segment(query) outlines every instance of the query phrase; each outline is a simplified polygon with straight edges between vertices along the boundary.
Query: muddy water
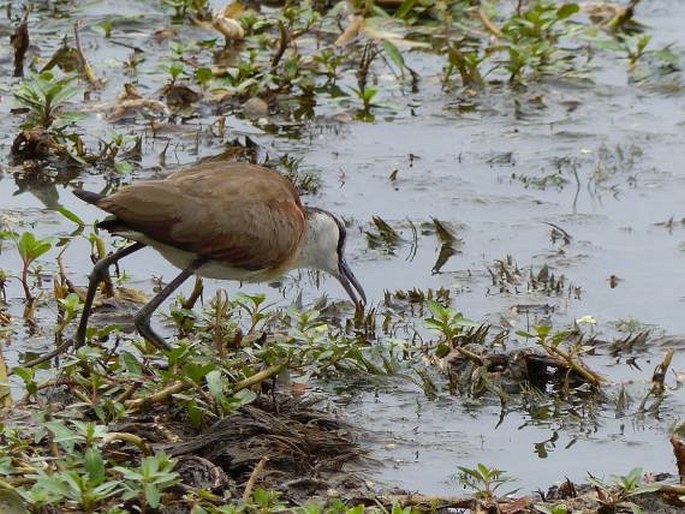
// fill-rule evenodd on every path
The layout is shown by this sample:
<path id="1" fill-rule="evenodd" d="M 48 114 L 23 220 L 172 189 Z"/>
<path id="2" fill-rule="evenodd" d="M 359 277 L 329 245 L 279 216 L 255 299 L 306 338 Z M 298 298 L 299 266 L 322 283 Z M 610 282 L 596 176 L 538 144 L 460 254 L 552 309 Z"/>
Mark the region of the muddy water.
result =
<path id="1" fill-rule="evenodd" d="M 611 409 L 581 418 L 534 420 L 521 411 L 502 414 L 497 406 L 470 406 L 445 394 L 430 402 L 416 387 L 398 378 L 381 388 L 332 403 L 334 408 L 352 422 L 370 429 L 363 441 L 384 465 L 377 473 L 377 480 L 428 493 L 458 492 L 452 477 L 458 466 L 471 467 L 479 462 L 507 470 L 525 491 L 567 478 L 579 479 L 588 471 L 594 474 L 625 473 L 637 465 L 653 471 L 672 470 L 667 430 L 682 415 L 685 399 L 682 390 L 670 390 L 658 417 L 635 418 L 634 409 L 648 388 L 648 378 L 668 346 L 676 349 L 674 369 L 683 371 L 684 301 L 685 226 L 678 221 L 685 216 L 685 98 L 679 76 L 665 84 L 655 78 L 639 84 L 631 83 L 624 62 L 597 56 L 590 81 L 551 80 L 517 92 L 496 86 L 474 97 L 440 90 L 441 60 L 425 55 L 407 55 L 408 63 L 422 74 L 418 92 L 404 94 L 393 85 L 383 98 L 397 108 L 377 109 L 375 123 L 352 121 L 353 110 L 331 102 L 320 102 L 313 121 L 280 137 L 268 134 L 263 123 L 229 117 L 230 138 L 249 135 L 271 155 L 289 154 L 304 160 L 303 169 L 320 175 L 322 187 L 304 201 L 338 212 L 351 222 L 349 258 L 372 303 L 380 304 L 385 290 L 449 287 L 454 306 L 470 318 L 522 330 L 544 316 L 516 314 L 516 305 L 550 305 L 552 323 L 561 328 L 580 316 L 591 315 L 597 319 L 596 333 L 608 338 L 616 334 L 614 323 L 632 319 L 655 330 L 646 351 L 635 354 L 639 371 L 601 351 L 588 364 L 615 382 L 627 382 L 635 400 L 625 417 L 617 417 Z M 158 7 L 141 7 L 138 2 L 95 2 L 71 14 L 83 20 L 85 45 L 99 73 L 109 80 L 100 100 L 112 100 L 126 78 L 118 71 L 129 50 L 105 41 L 88 28 L 123 11 L 128 13 L 116 23 L 113 38 L 146 48 L 149 63 L 136 76 L 143 90 L 154 92 L 165 79 L 155 74 L 154 61 L 167 54 L 165 46 L 151 46 L 140 15 L 161 28 L 167 21 Z M 68 237 L 75 227 L 53 210 L 61 203 L 87 221 L 101 215 L 69 194 L 71 186 L 21 183 L 3 156 L 4 177 L 0 180 L 0 216 L 14 228 L 28 227 L 40 236 Z M 194 150 L 196 135 L 214 119 L 189 119 L 175 135 L 143 139 L 143 169 L 123 178 L 123 182 L 156 175 L 157 156 L 170 139 L 173 144 L 167 165 L 183 164 L 220 151 L 216 141 Z M 510 255 L 521 270 L 538 270 L 545 264 L 581 291 L 578 295 L 549 296 L 525 292 L 525 284 L 504 293 L 494 286 L 486 268 Z M 640 6 L 639 16 L 654 36 L 654 48 L 671 43 L 682 60 L 685 41 L 679 22 L 685 15 L 685 5 L 674 1 Z M 150 252 L 133 255 L 124 265 L 132 286 L 150 290 L 153 275 L 170 279 L 175 271 Z M 266 286 L 246 286 L 246 291 L 268 291 L 270 299 L 286 305 L 303 286 L 305 302 L 323 293 L 342 298 L 338 284 L 324 280 L 320 289 L 291 277 L 280 291 Z M 441 246 L 435 235 L 420 228 L 433 217 L 450 225 L 463 243 L 438 274 L 431 271 Z M 392 252 L 369 248 L 363 232 L 371 229 L 371 216 L 381 216 L 406 239 Z M 5 357 L 16 362 L 17 353 L 51 347 L 50 330 L 29 334 L 17 323 Z M 76 283 L 85 283 L 89 267 L 87 241 L 77 236 L 64 253 L 66 271 Z M 43 20 L 35 29 L 44 39 L 40 54 L 48 55 L 71 21 Z M 111 126 L 92 114 L 80 124 L 87 133 L 104 136 L 108 129 L 136 133 L 143 129 L 136 124 Z M 19 122 L 8 115 L 9 100 L 1 102 L 4 150 Z M 10 312 L 20 317 L 22 293 L 17 280 L 9 281 Z M 0 269 L 17 270 L 20 264 L 9 242 L 0 255 Z M 86 188 L 101 189 L 104 178 L 94 171 L 78 175 Z M 570 234 L 570 244 L 551 241 L 551 223 Z M 55 249 L 42 262 L 46 285 L 55 269 Z M 41 310 L 47 328 L 54 322 L 54 310 Z M 671 231 L 662 224 L 672 217 L 677 221 Z M 415 248 L 411 224 L 419 228 Z M 610 385 L 606 393 L 616 395 L 619 388 Z M 610 287 L 610 276 L 618 277 L 617 287 Z M 392 84 L 391 77 L 381 77 L 381 84 Z M 675 387 L 674 376 L 669 374 L 668 387 Z M 10 65 L 3 61 L 3 75 Z"/>

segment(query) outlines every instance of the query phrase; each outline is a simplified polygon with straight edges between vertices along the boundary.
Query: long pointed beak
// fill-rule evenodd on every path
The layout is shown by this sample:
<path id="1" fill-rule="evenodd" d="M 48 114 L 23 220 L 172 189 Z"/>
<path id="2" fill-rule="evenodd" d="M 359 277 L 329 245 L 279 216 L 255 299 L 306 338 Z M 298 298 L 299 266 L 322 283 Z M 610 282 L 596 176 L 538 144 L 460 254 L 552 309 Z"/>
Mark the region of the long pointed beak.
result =
<path id="1" fill-rule="evenodd" d="M 363 306 L 367 301 L 365 293 L 361 285 L 352 272 L 345 260 L 341 259 L 339 263 L 339 267 L 340 273 L 338 279 L 347 293 L 355 304 L 359 303 Z"/>

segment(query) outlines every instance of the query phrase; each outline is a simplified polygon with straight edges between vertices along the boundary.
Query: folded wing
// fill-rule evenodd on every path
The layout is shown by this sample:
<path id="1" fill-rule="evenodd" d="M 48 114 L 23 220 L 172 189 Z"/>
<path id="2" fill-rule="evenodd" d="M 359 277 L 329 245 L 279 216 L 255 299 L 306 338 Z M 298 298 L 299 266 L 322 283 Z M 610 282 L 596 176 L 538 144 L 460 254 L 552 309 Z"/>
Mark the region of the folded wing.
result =
<path id="1" fill-rule="evenodd" d="M 115 215 L 120 226 L 109 224 L 113 232 L 123 231 L 127 228 L 139 232 L 156 241 L 190 251 L 202 257 L 223 261 L 230 266 L 252 270 L 278 267 L 294 255 L 304 231 L 304 217 L 298 195 L 291 184 L 276 172 L 263 167 L 239 163 L 209 163 L 192 166 L 191 170 L 178 172 L 164 180 L 139 182 L 123 188 L 112 195 L 98 201 L 97 206 Z"/>

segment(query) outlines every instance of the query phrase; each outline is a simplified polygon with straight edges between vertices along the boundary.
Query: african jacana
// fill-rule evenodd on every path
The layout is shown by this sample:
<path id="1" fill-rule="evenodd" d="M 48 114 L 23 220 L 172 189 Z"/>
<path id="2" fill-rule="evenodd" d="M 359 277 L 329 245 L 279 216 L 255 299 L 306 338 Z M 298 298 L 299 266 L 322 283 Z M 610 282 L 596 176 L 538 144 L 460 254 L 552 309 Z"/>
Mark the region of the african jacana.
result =
<path id="1" fill-rule="evenodd" d="M 366 301 L 365 293 L 344 259 L 346 232 L 344 225 L 330 212 L 302 205 L 298 194 L 290 182 L 275 171 L 261 166 L 236 162 L 205 162 L 183 169 L 162 180 L 142 181 L 123 187 L 110 196 L 79 190 L 73 191 L 77 197 L 113 215 L 95 226 L 136 242 L 102 259 L 94 266 L 76 338 L 77 347 L 84 344 L 88 319 L 97 288 L 110 265 L 146 246 L 156 249 L 163 257 L 182 271 L 134 316 L 134 323 L 141 334 L 159 348 L 168 349 L 168 345 L 150 327 L 150 316 L 174 290 L 193 274 L 210 278 L 257 282 L 274 280 L 293 268 L 309 268 L 325 271 L 338 279 L 354 303 Z"/>

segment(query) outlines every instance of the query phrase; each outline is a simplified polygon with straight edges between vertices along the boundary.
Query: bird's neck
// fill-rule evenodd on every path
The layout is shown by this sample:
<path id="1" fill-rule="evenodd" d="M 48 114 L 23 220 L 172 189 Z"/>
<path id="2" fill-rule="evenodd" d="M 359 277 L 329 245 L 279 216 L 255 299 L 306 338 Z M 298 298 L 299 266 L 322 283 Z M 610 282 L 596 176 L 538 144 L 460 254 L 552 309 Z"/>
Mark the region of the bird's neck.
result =
<path id="1" fill-rule="evenodd" d="M 305 219 L 305 228 L 303 237 L 300 243 L 296 267 L 300 268 L 321 269 L 327 270 L 327 261 L 331 258 L 328 254 L 328 248 L 330 248 L 331 238 L 337 238 L 337 227 L 333 218 L 328 212 L 319 209 L 304 207 Z"/>

